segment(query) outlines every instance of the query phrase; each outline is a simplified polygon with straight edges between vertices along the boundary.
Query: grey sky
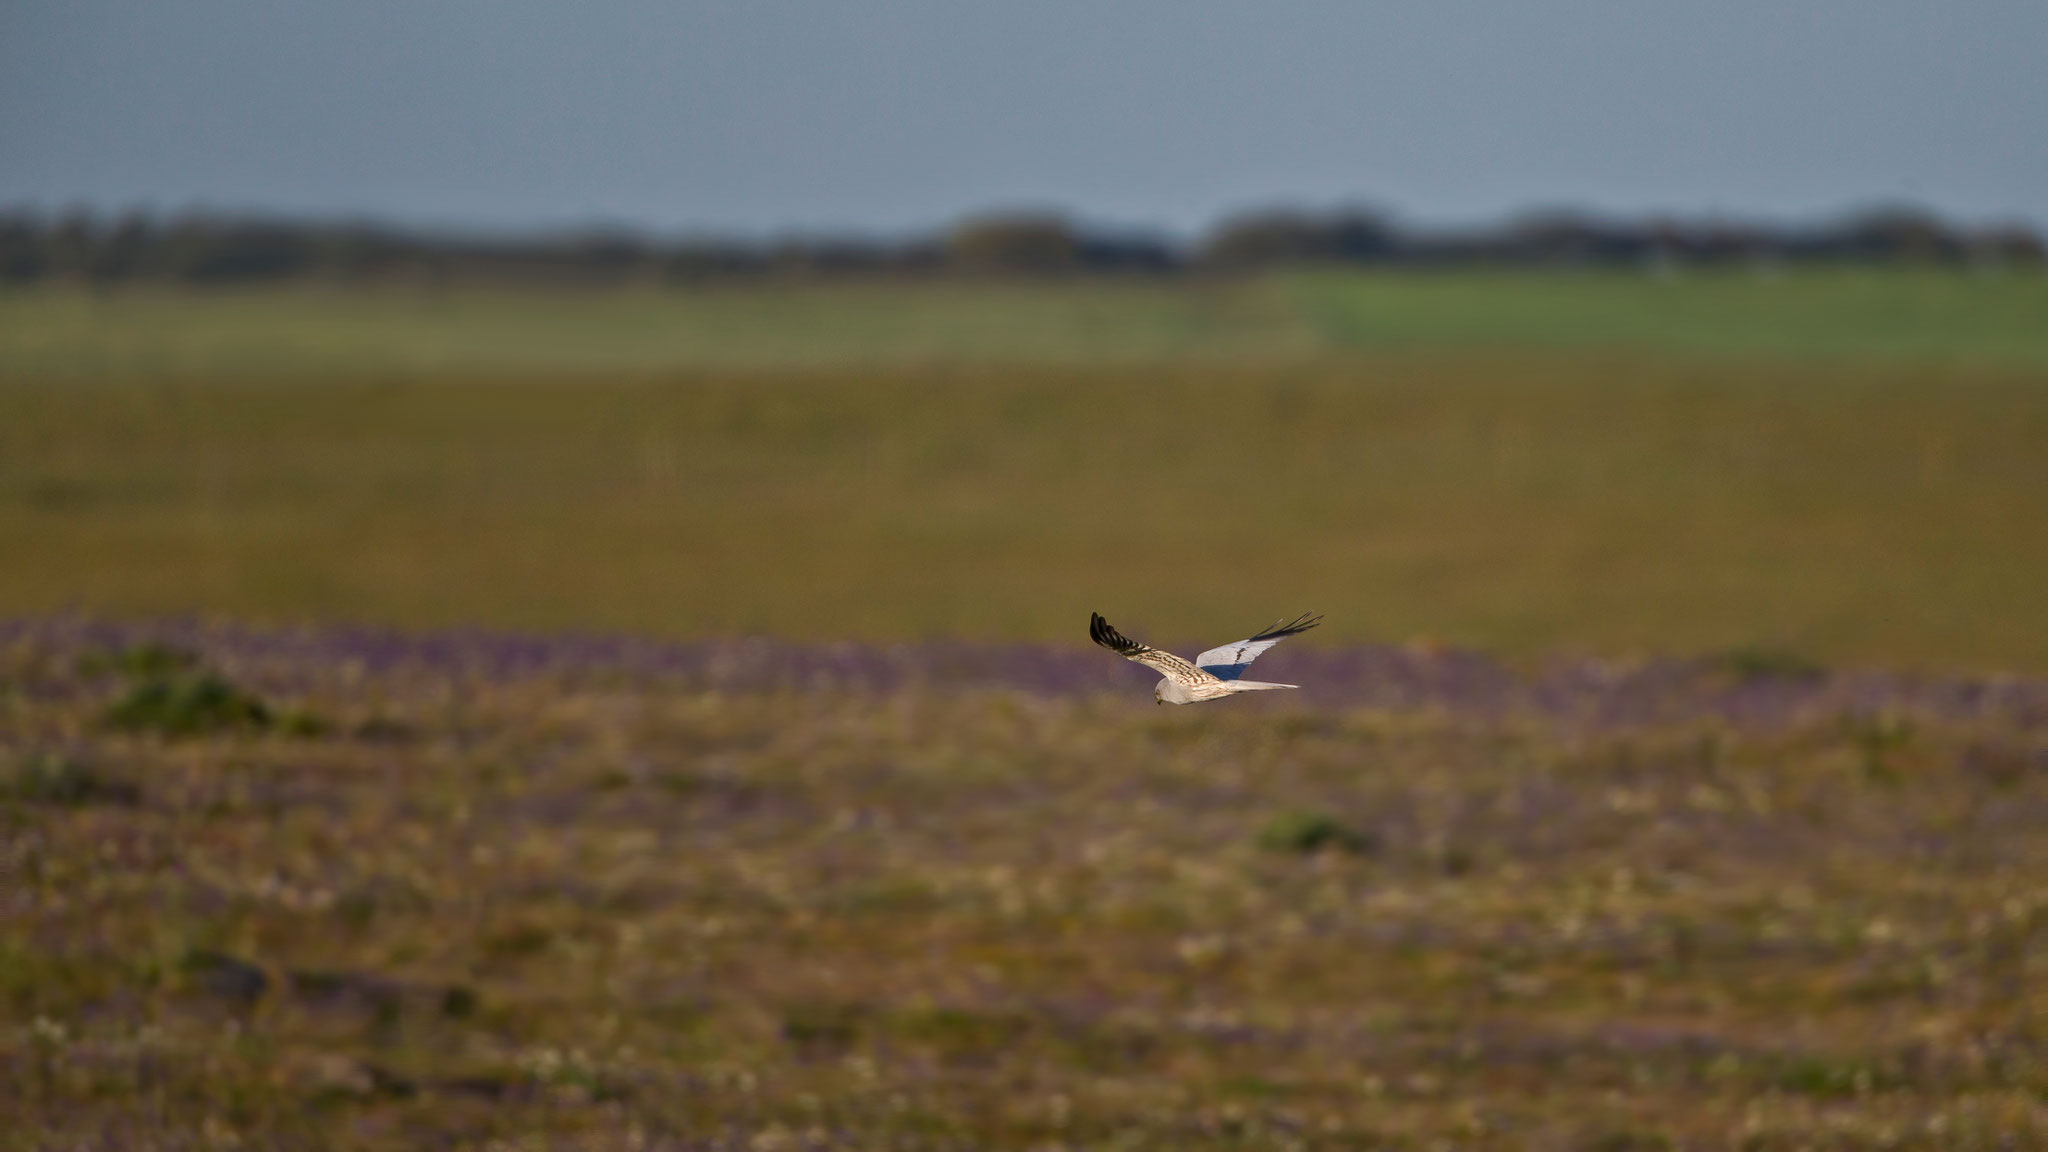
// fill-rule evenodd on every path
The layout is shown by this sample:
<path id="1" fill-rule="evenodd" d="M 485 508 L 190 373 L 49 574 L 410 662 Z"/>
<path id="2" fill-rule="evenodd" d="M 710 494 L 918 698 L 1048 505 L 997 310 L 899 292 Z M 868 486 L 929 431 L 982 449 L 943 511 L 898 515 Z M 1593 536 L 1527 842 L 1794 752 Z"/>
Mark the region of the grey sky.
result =
<path id="1" fill-rule="evenodd" d="M 1966 219 L 2048 219 L 2048 4 L 2040 0 L 1720 0 L 1442 0 L 1408 3 L 1175 0 L 868 0 L 862 3 L 477 0 L 0 0 L 0 204 L 248 208 L 500 227 L 615 222 L 663 230 L 912 229 L 992 206 L 1060 206 L 1093 221 L 1193 229 L 1242 207 L 1371 202 L 1421 222 L 1479 220 L 1535 205 L 1803 217 L 1875 202 L 1918 202 Z"/>

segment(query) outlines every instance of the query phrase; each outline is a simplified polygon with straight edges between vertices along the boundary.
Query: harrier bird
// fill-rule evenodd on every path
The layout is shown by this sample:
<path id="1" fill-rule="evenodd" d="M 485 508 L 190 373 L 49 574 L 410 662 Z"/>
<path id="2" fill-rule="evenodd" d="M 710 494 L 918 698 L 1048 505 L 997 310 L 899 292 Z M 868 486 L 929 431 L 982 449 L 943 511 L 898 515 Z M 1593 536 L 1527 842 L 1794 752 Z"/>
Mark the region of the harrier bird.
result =
<path id="1" fill-rule="evenodd" d="M 1151 667 L 1165 675 L 1153 692 L 1157 703 L 1185 704 L 1216 699 L 1239 692 L 1297 688 L 1297 685 L 1241 680 L 1240 676 L 1256 658 L 1282 640 L 1315 627 L 1323 617 L 1304 614 L 1290 622 L 1278 623 L 1244 640 L 1204 651 L 1192 663 L 1178 656 L 1128 639 L 1116 631 L 1100 614 L 1091 614 L 1090 636 L 1093 641 L 1133 661 Z"/>

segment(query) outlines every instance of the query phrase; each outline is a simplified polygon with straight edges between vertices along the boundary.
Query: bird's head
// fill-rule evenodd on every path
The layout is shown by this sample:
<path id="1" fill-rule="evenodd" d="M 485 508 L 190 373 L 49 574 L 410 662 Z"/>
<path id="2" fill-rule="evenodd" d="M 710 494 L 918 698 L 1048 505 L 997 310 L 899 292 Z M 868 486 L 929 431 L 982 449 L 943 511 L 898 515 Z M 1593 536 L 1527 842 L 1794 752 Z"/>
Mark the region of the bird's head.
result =
<path id="1" fill-rule="evenodd" d="M 1157 684 L 1154 689 L 1155 705 L 1162 705 L 1166 702 L 1163 695 L 1163 683 Z"/>

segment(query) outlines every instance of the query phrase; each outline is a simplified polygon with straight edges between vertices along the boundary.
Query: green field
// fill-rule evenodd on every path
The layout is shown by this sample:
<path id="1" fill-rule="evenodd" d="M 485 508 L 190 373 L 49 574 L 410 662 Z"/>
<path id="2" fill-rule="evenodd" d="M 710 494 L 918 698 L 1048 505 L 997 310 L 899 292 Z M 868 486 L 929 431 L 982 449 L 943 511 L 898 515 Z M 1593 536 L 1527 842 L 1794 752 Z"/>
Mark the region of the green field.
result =
<path id="1" fill-rule="evenodd" d="M 1068 366 L 1185 362 L 1271 365 L 1379 349 L 1586 349 L 1672 354 L 2048 368 L 2048 276 L 1927 270 L 1803 270 L 1785 273 L 1326 273 L 1208 281 L 886 282 L 573 293 L 466 288 L 366 291 L 302 288 L 255 292 L 51 291 L 0 295 L 0 376 L 278 376 L 460 373 L 661 373 L 700 368 L 766 369 L 996 363 Z"/>
<path id="2" fill-rule="evenodd" d="M 1304 607 L 1330 614 L 1321 639 L 1438 639 L 1515 653 L 1694 651 L 1764 643 L 1839 662 L 2048 672 L 2048 279 L 1949 273 L 1804 272 L 1788 275 L 1326 275 L 1218 282 L 858 285 L 596 294 L 296 290 L 227 295 L 42 293 L 0 299 L 0 615 L 74 608 L 123 615 L 205 612 L 268 620 L 329 619 L 833 639 L 932 636 L 1075 640 L 1090 609 L 1162 638 L 1213 637 Z"/>

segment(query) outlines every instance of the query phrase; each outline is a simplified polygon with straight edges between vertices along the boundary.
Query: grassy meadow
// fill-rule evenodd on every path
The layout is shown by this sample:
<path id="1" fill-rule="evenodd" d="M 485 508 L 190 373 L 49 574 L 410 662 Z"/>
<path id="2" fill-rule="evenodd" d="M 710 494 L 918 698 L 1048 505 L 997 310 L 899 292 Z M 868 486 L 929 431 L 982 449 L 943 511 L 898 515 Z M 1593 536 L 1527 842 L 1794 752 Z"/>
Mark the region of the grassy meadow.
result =
<path id="1" fill-rule="evenodd" d="M 1304 275 L 1228 281 L 832 284 L 580 293 L 442 288 L 0 294 L 0 1151 L 62 1149 L 1488 1149 L 1545 1152 L 1995 1152 L 2048 1144 L 2048 278 L 1903 270 L 1654 275 Z M 1187 709 L 1154 708 L 1147 673 L 1085 645 L 1091 609 L 1140 639 L 1207 646 L 1305 608 L 1329 618 L 1258 667 L 1308 690 Z"/>
<path id="2" fill-rule="evenodd" d="M 0 294 L 0 371 L 9 376 L 258 378 L 668 374 L 693 369 L 784 369 L 1002 363 L 1050 368 L 1183 362 L 1273 365 L 1382 349 L 1552 349 L 2048 369 L 2048 278 L 2015 271 L 1800 269 L 1641 274 L 1606 271 L 1309 273 L 1209 280 L 1112 279 L 734 284 L 692 290 L 647 288 L 588 292 L 417 287 L 355 290 L 313 287 L 250 291 L 62 290 Z"/>
<path id="3" fill-rule="evenodd" d="M 2048 672 L 2048 280 L 1987 275 L 1811 272 L 1788 276 L 1314 276 L 1191 284 L 879 285 L 597 295 L 300 291 L 218 296 L 44 294 L 0 299 L 0 614 L 80 610 L 126 617 L 212 612 L 247 618 L 868 640 L 931 636 L 1071 642 L 1091 609 L 1167 640 L 1227 636 L 1284 611 L 1327 611 L 1324 641 L 1429 639 L 1517 654 L 1690 652 L 1770 644 L 1825 662 Z"/>
<path id="4" fill-rule="evenodd" d="M 729 670 L 747 648 L 626 672 L 607 654 L 470 638 L 127 631 L 53 623 L 0 633 L 0 1116 L 0 1148 L 931 1149 L 1497 1149 L 1506 1152 L 1897 1150 L 1999 1152 L 2048 1142 L 2048 891 L 2048 693 L 1923 698 L 1843 682 L 1850 706 L 1775 725 L 1701 711 L 1691 721 L 1593 726 L 1474 712 L 1449 688 L 1417 711 L 1265 701 L 1155 710 L 1136 675 L 1123 692 L 1016 690 L 985 676 L 880 691 L 858 678 L 821 693 L 793 666 L 779 690 L 745 690 Z M 1751 698 L 1827 688 L 1830 673 L 1748 669 Z M 1705 669 L 1664 689 L 1688 698 L 1722 675 Z"/>

